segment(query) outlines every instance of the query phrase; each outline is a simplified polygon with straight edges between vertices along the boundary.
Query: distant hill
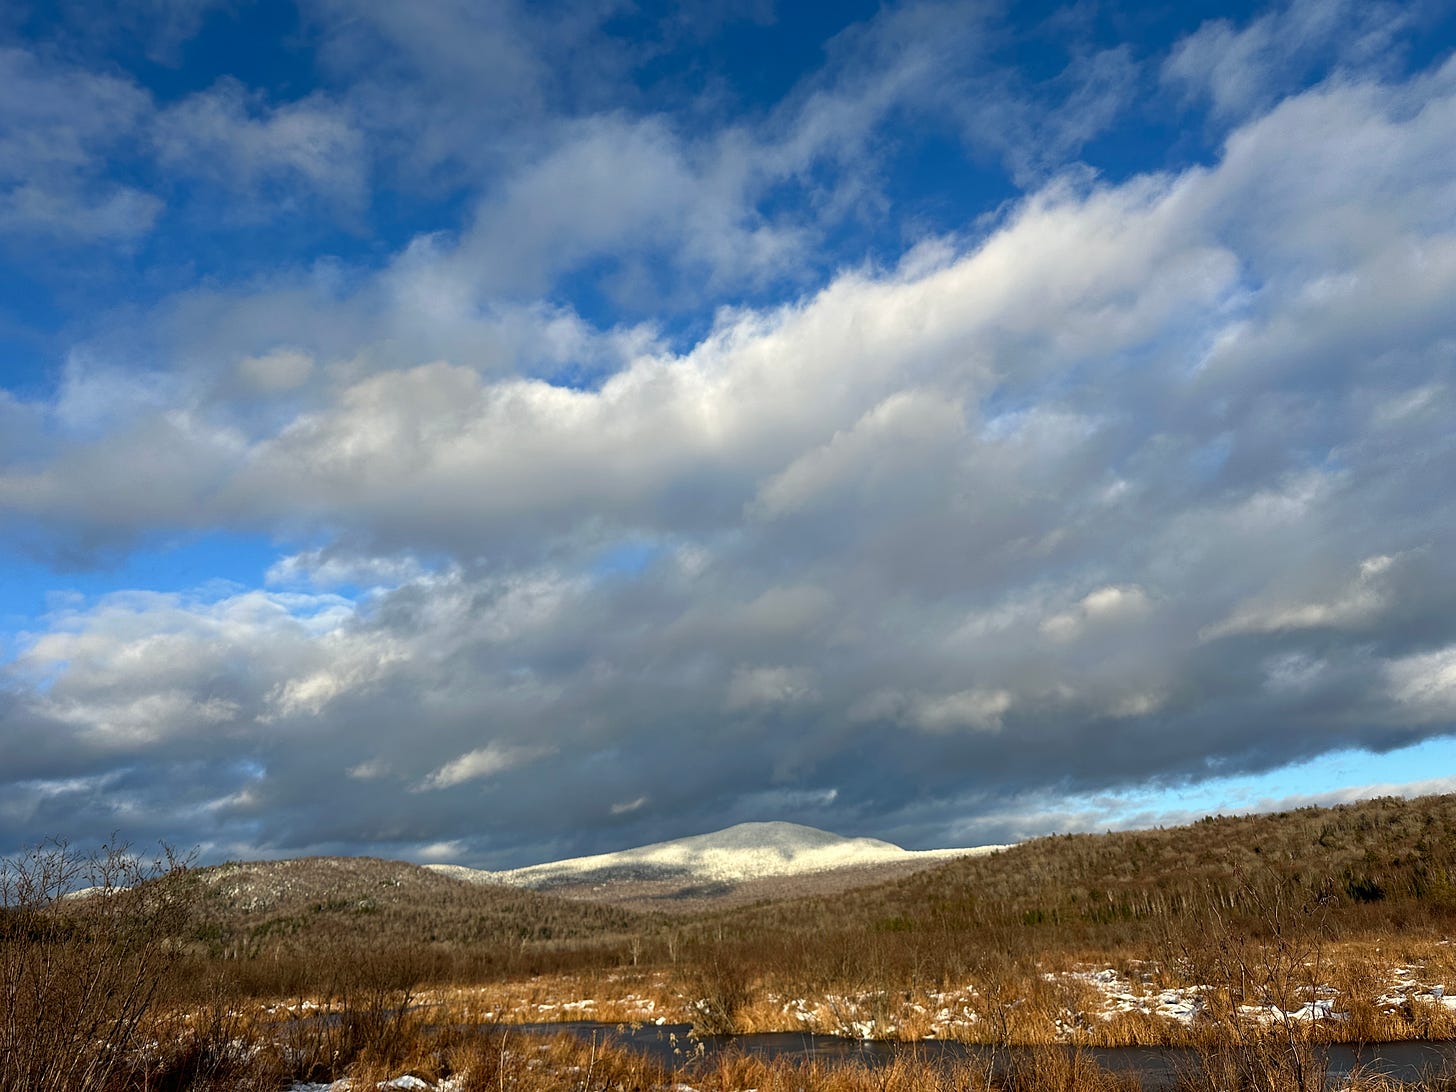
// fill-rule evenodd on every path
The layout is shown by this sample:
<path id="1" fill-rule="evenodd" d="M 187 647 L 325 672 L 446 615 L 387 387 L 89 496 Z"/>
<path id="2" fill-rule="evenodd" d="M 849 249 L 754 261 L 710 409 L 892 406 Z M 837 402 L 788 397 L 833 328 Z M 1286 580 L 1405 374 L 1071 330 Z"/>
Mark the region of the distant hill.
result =
<path id="1" fill-rule="evenodd" d="M 1456 794 L 1409 799 L 1386 797 L 1351 804 L 1258 815 L 1209 817 L 1186 826 L 1097 834 L 1054 835 L 1028 841 L 991 856 L 963 857 L 884 883 L 827 898 L 818 895 L 733 912 L 731 922 L 744 936 L 770 932 L 823 934 L 826 929 L 973 932 L 987 928 L 1036 931 L 1059 929 L 1066 942 L 1097 936 L 1139 937 L 1156 933 L 1162 923 L 1201 913 L 1209 907 L 1255 914 L 1280 896 L 1329 905 L 1331 926 L 1352 927 L 1415 913 L 1411 920 L 1456 922 Z"/>
<path id="2" fill-rule="evenodd" d="M 867 934 L 915 950 L 993 937 L 998 944 L 1045 942 L 1053 933 L 1063 945 L 1144 942 L 1173 921 L 1195 918 L 1210 906 L 1252 913 L 1277 890 L 1290 890 L 1298 904 L 1315 898 L 1331 907 L 1330 926 L 1346 929 L 1443 920 L 1456 928 L 1456 795 L 1411 800 L 1392 798 L 1266 815 L 1211 818 L 1180 828 L 1038 838 L 1012 847 L 912 852 L 876 839 L 848 838 L 790 823 L 744 824 L 714 833 L 500 873 L 363 858 L 322 858 L 222 865 L 193 873 L 201 893 L 196 936 L 212 953 L 248 955 L 354 939 L 377 945 L 421 944 L 514 968 L 524 959 L 607 965 L 622 957 L 661 960 L 677 936 L 722 939 L 781 950 L 850 950 Z"/>
<path id="3" fill-rule="evenodd" d="M 286 993 L 292 988 L 276 976 L 303 960 L 358 963 L 361 953 L 403 952 L 430 960 L 426 978 L 452 980 L 635 966 L 730 969 L 749 979 L 791 974 L 812 982 L 838 982 L 860 965 L 928 980 L 965 979 L 969 961 L 1074 952 L 1154 952 L 1170 938 L 1196 934 L 1211 911 L 1268 930 L 1270 905 L 1299 920 L 1312 911 L 1331 936 L 1448 936 L 1456 931 L 1456 795 L 1416 799 L 1384 798 L 1343 806 L 1239 817 L 1210 817 L 1187 827 L 1040 838 L 1007 848 L 913 853 L 874 839 L 852 839 L 793 824 L 748 824 L 711 834 L 501 873 L 429 867 L 367 858 L 321 858 L 222 865 L 189 873 L 199 896 L 193 942 L 213 956 L 245 958 L 261 992 Z"/>
<path id="4" fill-rule="evenodd" d="M 483 948 L 505 945 L 572 943 L 608 938 L 641 929 L 641 917 L 621 908 L 589 905 L 519 888 L 471 885 L 414 864 L 363 857 L 312 857 L 289 860 L 229 863 L 196 870 L 191 877 L 199 888 L 197 937 L 217 954 L 249 955 L 277 947 L 313 945 L 367 934 L 375 944 L 393 942 Z"/>
<path id="5" fill-rule="evenodd" d="M 869 838 L 847 838 L 809 826 L 785 822 L 746 822 L 715 832 L 608 853 L 568 859 L 516 869 L 492 872 L 447 865 L 425 866 L 439 873 L 478 884 L 545 890 L 579 899 L 649 904 L 660 902 L 742 901 L 741 896 L 764 898 L 801 894 L 821 894 L 899 876 L 961 857 L 995 852 L 1000 846 L 910 852 L 890 842 Z"/>

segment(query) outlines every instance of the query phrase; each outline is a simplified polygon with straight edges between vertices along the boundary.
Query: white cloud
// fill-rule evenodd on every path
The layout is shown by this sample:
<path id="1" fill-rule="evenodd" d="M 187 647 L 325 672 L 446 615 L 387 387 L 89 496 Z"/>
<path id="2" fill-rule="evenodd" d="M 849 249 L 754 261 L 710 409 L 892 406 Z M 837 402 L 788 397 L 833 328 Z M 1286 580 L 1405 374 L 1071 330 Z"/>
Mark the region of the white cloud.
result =
<path id="1" fill-rule="evenodd" d="M 1412 23 L 1413 11 L 1409 5 L 1351 0 L 1289 0 L 1238 28 L 1228 19 L 1209 20 L 1176 45 L 1161 71 L 1164 82 L 1209 99 L 1216 115 L 1228 119 L 1267 105 L 1276 95 L 1287 92 L 1320 62 L 1367 68 L 1384 60 L 1394 41 Z"/>
<path id="2" fill-rule="evenodd" d="M 364 200 L 367 183 L 367 164 L 362 134 L 354 128 L 344 111 L 321 95 L 275 106 L 267 104 L 235 80 L 225 79 L 206 91 L 193 94 L 159 113 L 155 123 L 156 153 L 162 166 L 207 178 L 224 187 L 250 197 L 264 197 L 263 188 L 278 184 L 291 202 L 300 191 L 311 190 L 347 207 L 357 206 Z M 277 194 L 266 195 L 276 202 Z"/>
<path id="3" fill-rule="evenodd" d="M 155 593 L 116 593 L 88 609 L 83 606 L 51 615 L 47 628 L 22 648 L 11 668 L 23 678 L 48 681 L 37 698 L 39 709 L 61 722 L 120 744 L 142 744 L 184 736 L 205 738 L 213 727 L 245 724 L 261 710 L 253 687 L 276 678 L 285 690 L 293 673 L 332 655 L 329 643 L 351 614 L 347 603 L 332 597 L 282 597 L 244 592 L 214 600 Z"/>
<path id="4" fill-rule="evenodd" d="M 91 740 L 105 747 L 125 748 L 154 743 L 181 735 L 205 735 L 212 727 L 234 721 L 239 713 L 239 704 L 221 698 L 201 699 L 181 690 L 155 690 L 126 700 L 115 701 L 54 698 L 49 704 L 49 711 L 58 721 L 75 727 L 82 738 Z"/>
<path id="5" fill-rule="evenodd" d="M 396 587 L 426 578 L 426 569 L 414 558 L 352 556 L 321 548 L 284 556 L 270 566 L 265 576 L 265 583 L 270 586 L 308 585 L 315 588 L 326 589 L 352 585 L 367 587 Z"/>
<path id="6" fill-rule="evenodd" d="M 555 753 L 556 748 L 547 746 L 525 746 L 505 745 L 494 740 L 486 746 L 461 755 L 440 767 L 424 779 L 417 787 L 417 791 L 447 789 L 470 781 L 488 778 Z"/>
<path id="7" fill-rule="evenodd" d="M 1433 651 L 1396 658 L 1385 665 L 1385 675 L 1391 698 L 1402 705 L 1417 722 L 1448 721 L 1456 717 L 1456 644 Z"/>
<path id="8" fill-rule="evenodd" d="M 1101 309 L 1129 283 L 1145 278 L 1163 254 L 1158 206 L 1143 207 L 1152 195 L 1135 187 L 1122 195 L 1100 194 L 1083 207 L 1036 201 L 1004 232 L 958 262 L 911 277 L 872 281 L 851 274 L 798 307 L 732 317 L 686 357 L 640 356 L 593 391 L 573 390 L 527 379 L 486 382 L 470 367 L 438 363 L 373 376 L 344 389 L 334 405 L 296 419 L 287 429 L 255 446 L 227 499 L 248 508 L 297 508 L 342 515 L 357 505 L 389 508 L 423 528 L 444 520 L 477 531 L 508 514 L 527 520 L 589 519 L 600 513 L 643 519 L 684 475 L 736 478 L 784 472 L 766 491 L 767 511 L 784 504 L 858 444 L 867 452 L 930 412 L 938 428 L 955 428 L 955 413 L 906 388 L 930 370 L 951 391 L 973 391 L 987 380 L 999 344 L 1014 358 L 1023 337 L 1038 340 L 1044 300 L 1061 297 L 1071 316 Z M 1161 302 L 1119 322 L 1119 339 L 1152 333 L 1168 308 L 1183 306 L 1166 271 L 1157 280 Z M 1060 257 L 1079 232 L 1127 231 L 1133 253 L 1089 244 L 1077 266 Z M 1107 337 L 1072 317 L 1051 359 L 1086 351 Z M 445 499 L 482 477 L 495 485 L 464 510 Z M 847 440 L 834 441 L 835 431 L 868 415 Z M 794 459 L 822 443 L 827 452 L 794 466 Z M 1208 296 L 1208 281 L 1187 284 L 1195 299 Z"/>
<path id="9" fill-rule="evenodd" d="M 815 482 L 881 455 L 904 460 L 905 479 L 942 505 L 949 489 L 968 506 L 993 496 L 978 471 L 1024 473 L 1040 459 L 1061 458 L 1089 474 L 1085 452 L 1107 435 L 1116 406 L 1038 406 L 985 427 L 979 449 L 958 427 L 951 406 L 962 404 L 969 422 L 988 390 L 1026 398 L 1079 361 L 1142 351 L 1186 359 L 1231 323 L 1245 330 L 1188 380 L 1204 394 L 1232 398 L 1257 360 L 1296 370 L 1311 352 L 1333 352 L 1340 337 L 1360 346 L 1440 328 L 1443 291 L 1456 281 L 1456 249 L 1432 239 L 1415 269 L 1412 247 L 1389 242 L 1347 260 L 1376 262 L 1370 283 L 1419 286 L 1399 304 L 1344 289 L 1308 308 L 1301 300 L 1302 269 L 1345 260 L 1329 250 L 1335 230 L 1316 212 L 1328 202 L 1365 211 L 1340 222 L 1372 224 L 1361 240 L 1424 238 L 1451 194 L 1424 182 L 1451 153 L 1436 142 L 1453 96 L 1435 98 L 1422 113 L 1397 121 L 1398 95 L 1367 87 L 1312 92 L 1235 136 L 1224 164 L 1173 178 L 1143 178 L 1081 194 L 1057 187 L 1034 196 L 977 248 L 881 276 L 850 273 L 794 307 L 728 314 L 710 336 L 685 355 L 640 350 L 594 389 L 579 390 L 531 379 L 490 379 L 495 361 L 338 371 L 310 407 L 282 428 L 253 434 L 240 459 L 234 433 L 195 427 L 179 440 L 172 485 L 150 491 L 149 512 L 183 521 L 220 518 L 270 523 L 299 513 L 388 535 L 397 527 L 433 546 L 460 550 L 508 525 L 518 534 L 554 533 L 595 520 L 668 523 L 686 481 L 734 517 L 760 493 L 764 513 L 806 503 Z M 88 483 L 104 479 L 115 452 L 92 461 L 75 452 L 67 475 L 59 464 L 0 475 L 0 502 L 26 514 L 95 521 L 99 506 Z M 1367 173 L 1329 162 L 1334 141 L 1298 135 L 1335 128 L 1376 147 L 1389 171 Z M 1240 310 L 1239 251 L 1267 279 L 1256 323 Z M 1295 204 L 1286 199 L 1288 173 L 1313 173 L 1329 191 Z M 237 331 L 249 337 L 273 300 L 260 299 Z M 1392 177 L 1415 178 L 1411 193 L 1392 189 Z M 1235 209 L 1269 225 L 1251 233 Z M 1194 395 L 1174 385 L 1167 393 L 1179 406 Z M 225 484 L 198 470 L 227 466 Z M 1027 499 L 1049 495 L 1028 478 Z"/>
<path id="10" fill-rule="evenodd" d="M 1089 592 L 1071 610 L 1058 613 L 1047 618 L 1041 623 L 1041 632 L 1052 641 L 1065 642 L 1077 639 L 1088 629 L 1103 624 L 1131 621 L 1143 617 L 1150 611 L 1152 604 L 1143 589 L 1135 585 L 1122 586 L 1108 585 Z"/>
<path id="11" fill-rule="evenodd" d="M 461 249 L 460 260 L 469 265 L 476 283 L 489 290 L 516 292 L 544 289 L 555 276 L 606 254 L 620 269 L 608 286 L 630 306 L 649 310 L 659 295 L 650 283 L 632 285 L 629 256 L 662 253 L 686 268 L 705 271 L 711 282 L 734 283 L 781 275 L 798 258 L 795 235 L 762 219 L 751 198 L 753 161 L 737 143 L 691 150 L 658 119 L 630 120 L 618 115 L 585 119 L 566 126 L 549 152 L 508 178 L 500 193 L 483 202 Z"/>
<path id="12" fill-rule="evenodd" d="M 446 841 L 430 843 L 421 847 L 417 851 L 417 856 L 421 861 L 436 863 L 447 863 L 457 861 L 467 852 L 467 846 L 465 842 L 459 839 Z"/>
<path id="13" fill-rule="evenodd" d="M 319 651 L 328 666 L 289 678 L 273 687 L 267 695 L 265 711 L 258 715 L 266 723 L 284 717 L 315 716 L 333 701 L 383 679 L 394 669 L 408 660 L 410 654 L 399 643 L 374 637 L 359 638 L 336 632 L 327 636 Z"/>

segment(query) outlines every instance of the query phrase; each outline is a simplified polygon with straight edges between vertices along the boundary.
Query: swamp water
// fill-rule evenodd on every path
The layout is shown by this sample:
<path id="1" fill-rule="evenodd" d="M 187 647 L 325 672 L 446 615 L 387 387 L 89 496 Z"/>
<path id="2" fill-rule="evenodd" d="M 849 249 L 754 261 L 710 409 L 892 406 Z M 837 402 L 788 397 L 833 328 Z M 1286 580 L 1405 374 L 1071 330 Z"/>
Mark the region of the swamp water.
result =
<path id="1" fill-rule="evenodd" d="M 899 1058 L 949 1065 L 969 1061 L 999 1073 L 1034 1057 L 1039 1048 L 998 1047 L 937 1040 L 908 1042 L 852 1039 L 804 1033 L 768 1033 L 692 1036 L 691 1025 L 635 1025 L 584 1021 L 511 1025 L 503 1029 L 509 1034 L 570 1034 L 586 1041 L 616 1044 L 641 1053 L 669 1067 L 686 1068 L 710 1063 L 724 1053 L 742 1053 L 770 1060 L 880 1066 Z M 1456 1041 L 1404 1041 L 1383 1043 L 1317 1045 L 1316 1057 L 1323 1060 L 1330 1080 L 1337 1083 L 1357 1070 L 1368 1076 L 1378 1075 L 1406 1083 L 1456 1070 Z M 1171 1088 L 1199 1068 L 1199 1052 L 1185 1047 L 1123 1047 L 1111 1048 L 1062 1046 L 1069 1054 L 1078 1050 L 1110 1072 L 1137 1077 L 1145 1088 Z"/>

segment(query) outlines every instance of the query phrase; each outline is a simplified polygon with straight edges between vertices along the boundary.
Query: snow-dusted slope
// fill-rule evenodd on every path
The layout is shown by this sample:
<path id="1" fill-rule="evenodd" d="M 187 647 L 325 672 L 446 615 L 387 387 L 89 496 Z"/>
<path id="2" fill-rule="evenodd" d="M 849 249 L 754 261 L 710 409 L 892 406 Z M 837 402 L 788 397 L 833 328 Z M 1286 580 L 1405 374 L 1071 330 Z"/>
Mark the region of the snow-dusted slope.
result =
<path id="1" fill-rule="evenodd" d="M 1002 846 L 910 852 L 888 842 L 869 838 L 846 838 L 812 827 L 786 822 L 754 822 L 739 824 L 721 831 L 604 854 L 563 860 L 512 870 L 491 872 L 447 865 L 426 866 L 464 880 L 538 888 L 562 885 L 637 880 L 674 880 L 705 883 L 730 884 L 769 877 L 795 875 L 897 862 L 927 861 L 995 851 Z"/>

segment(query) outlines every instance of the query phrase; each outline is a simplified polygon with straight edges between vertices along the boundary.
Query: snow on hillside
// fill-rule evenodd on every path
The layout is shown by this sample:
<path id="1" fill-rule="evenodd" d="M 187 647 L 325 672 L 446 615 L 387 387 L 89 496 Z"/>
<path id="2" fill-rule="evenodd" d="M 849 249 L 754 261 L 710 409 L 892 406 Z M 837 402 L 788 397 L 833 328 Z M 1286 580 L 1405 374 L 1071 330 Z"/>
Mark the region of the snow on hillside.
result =
<path id="1" fill-rule="evenodd" d="M 897 862 L 926 861 L 994 852 L 1002 846 L 922 851 L 908 851 L 888 842 L 870 838 L 846 838 L 812 827 L 786 822 L 752 822 L 739 824 L 720 831 L 609 853 L 569 859 L 495 873 L 449 865 L 426 866 L 454 877 L 475 882 L 537 887 L 630 880 L 680 879 L 708 883 L 737 883 L 761 878 L 794 875 Z"/>

